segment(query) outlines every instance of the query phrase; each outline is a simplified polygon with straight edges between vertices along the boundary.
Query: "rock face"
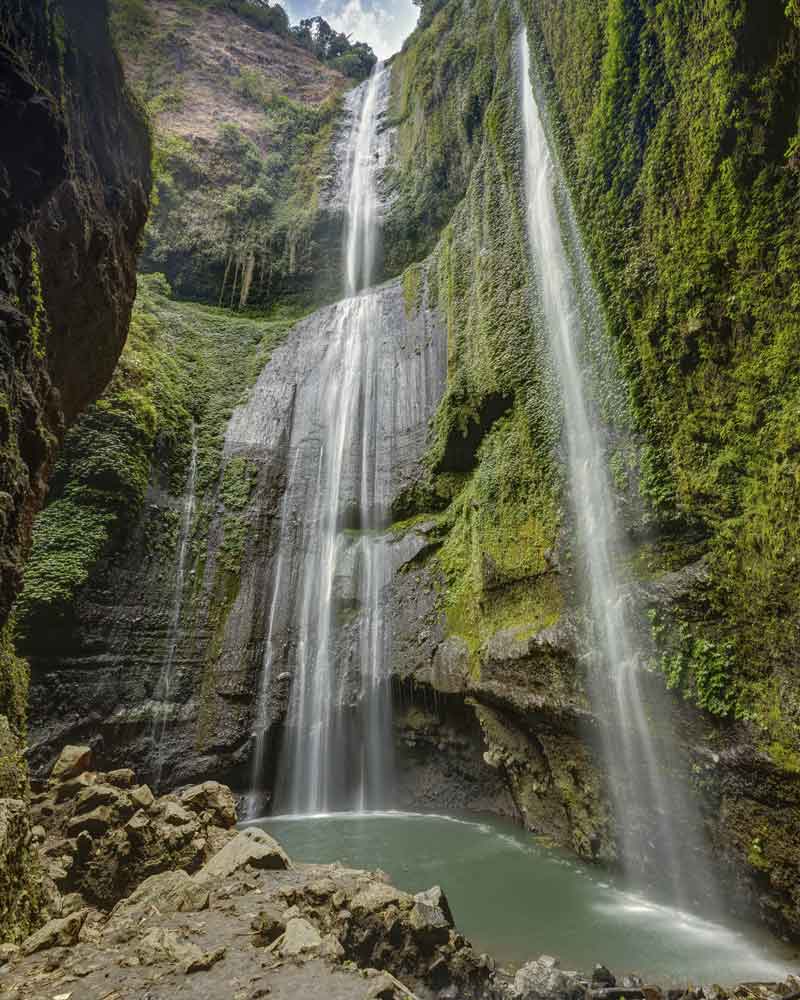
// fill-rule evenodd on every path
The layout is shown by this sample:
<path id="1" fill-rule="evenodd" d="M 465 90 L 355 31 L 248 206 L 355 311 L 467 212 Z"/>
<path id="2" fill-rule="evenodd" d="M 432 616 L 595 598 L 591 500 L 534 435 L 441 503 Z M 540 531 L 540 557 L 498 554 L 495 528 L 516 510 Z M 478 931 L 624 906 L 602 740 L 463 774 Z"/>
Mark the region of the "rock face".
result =
<path id="1" fill-rule="evenodd" d="M 231 829 L 236 821 L 236 808 L 230 790 L 213 782 L 187 789 L 179 796 L 154 797 L 147 785 L 137 785 L 132 773 L 83 771 L 75 775 L 76 761 L 91 761 L 89 747 L 67 747 L 57 762 L 45 789 L 32 796 L 31 818 L 43 827 L 41 851 L 54 894 L 48 905 L 58 910 L 59 894 L 77 893 L 90 904 L 108 910 L 144 882 L 142 892 L 133 894 L 131 906 L 147 898 L 152 886 L 150 877 L 169 870 L 172 876 L 158 888 L 179 908 L 197 903 L 203 896 L 202 886 L 187 894 L 186 884 L 174 870 L 197 872 L 213 855 L 220 872 L 229 874 L 246 865 L 276 868 L 285 858 L 277 845 L 250 841 L 260 830 L 232 836 Z"/>
<path id="2" fill-rule="evenodd" d="M 27 691 L 26 666 L 14 656 L 5 622 L 20 585 L 22 564 L 28 550 L 33 519 L 43 500 L 56 449 L 67 425 L 106 386 L 124 344 L 136 287 L 135 274 L 138 246 L 148 209 L 150 182 L 150 141 L 142 115 L 130 100 L 109 35 L 105 0 L 65 0 L 56 8 L 40 1 L 5 5 L 0 24 L 0 705 L 18 736 L 24 727 Z M 0 931 L 15 938 L 30 929 L 38 904 L 35 867 L 28 858 L 29 829 L 22 802 L 2 799 L 4 864 L 0 865 Z M 4 769 L 17 767 L 14 751 L 4 758 Z"/>
<path id="3" fill-rule="evenodd" d="M 0 158 L 3 164 L 0 211 L 0 344 L 4 360 L 0 388 L 3 397 L 2 490 L 7 500 L 0 537 L 0 622 L 4 622 L 19 585 L 21 564 L 27 549 L 33 515 L 41 504 L 55 446 L 65 427 L 106 386 L 124 343 L 135 290 L 136 253 L 147 213 L 150 182 L 150 143 L 143 119 L 130 100 L 108 32 L 106 0 L 64 0 L 56 25 L 55 14 L 44 3 L 13 4 L 3 17 L 0 65 Z"/>

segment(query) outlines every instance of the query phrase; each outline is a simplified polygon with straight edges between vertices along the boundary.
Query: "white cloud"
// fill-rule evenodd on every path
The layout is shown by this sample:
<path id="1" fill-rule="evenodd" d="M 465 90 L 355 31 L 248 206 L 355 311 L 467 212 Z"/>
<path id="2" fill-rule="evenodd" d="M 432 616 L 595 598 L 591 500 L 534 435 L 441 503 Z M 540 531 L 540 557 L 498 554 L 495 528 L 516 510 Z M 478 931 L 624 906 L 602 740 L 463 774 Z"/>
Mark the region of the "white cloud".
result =
<path id="1" fill-rule="evenodd" d="M 401 48 L 403 42 L 415 26 L 419 11 L 410 0 L 318 0 L 314 3 L 303 0 L 290 0 L 285 6 L 293 24 L 301 17 L 312 16 L 317 13 L 324 17 L 336 30 L 352 36 L 353 40 L 367 42 L 381 59 L 387 58 Z"/>

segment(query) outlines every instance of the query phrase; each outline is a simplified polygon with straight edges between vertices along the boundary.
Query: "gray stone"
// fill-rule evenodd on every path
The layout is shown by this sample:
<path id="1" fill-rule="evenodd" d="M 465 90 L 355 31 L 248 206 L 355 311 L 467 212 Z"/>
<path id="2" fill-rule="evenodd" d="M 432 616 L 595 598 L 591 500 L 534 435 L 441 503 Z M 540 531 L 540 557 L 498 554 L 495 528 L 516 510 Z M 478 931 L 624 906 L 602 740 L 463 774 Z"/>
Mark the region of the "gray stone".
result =
<path id="1" fill-rule="evenodd" d="M 165 822 L 173 826 L 184 826 L 195 821 L 195 816 L 178 804 L 171 801 L 167 801 L 163 810 L 163 818 Z"/>
<path id="2" fill-rule="evenodd" d="M 237 821 L 236 803 L 231 790 L 227 787 L 215 781 L 208 781 L 192 787 L 182 793 L 181 802 L 188 809 L 197 814 L 204 812 L 210 813 L 212 823 L 227 829 L 235 825 Z"/>
<path id="3" fill-rule="evenodd" d="M 286 928 L 286 921 L 280 910 L 273 906 L 268 906 L 253 918 L 251 926 L 253 933 L 253 944 L 257 947 L 266 947 L 283 934 Z"/>
<path id="4" fill-rule="evenodd" d="M 51 778 L 56 781 L 65 781 L 91 769 L 92 761 L 92 753 L 91 748 L 84 746 L 65 746 L 51 770 Z"/>
<path id="5" fill-rule="evenodd" d="M 139 941 L 137 948 L 137 956 L 142 965 L 165 963 L 178 965 L 185 974 L 207 970 L 225 956 L 225 949 L 221 948 L 208 953 L 204 952 L 194 943 L 181 940 L 175 932 L 167 928 L 155 927 L 148 930 Z"/>
<path id="6" fill-rule="evenodd" d="M 143 785 L 135 788 L 129 792 L 129 796 L 136 806 L 149 811 L 155 800 L 154 796 L 148 785 Z"/>
<path id="7" fill-rule="evenodd" d="M 218 878 L 225 878 L 247 866 L 259 869 L 274 870 L 284 870 L 291 867 L 289 859 L 278 843 L 263 831 L 256 828 L 249 828 L 241 832 L 218 852 L 195 877 L 200 881 Z"/>
<path id="8" fill-rule="evenodd" d="M 27 956 L 43 950 L 55 947 L 68 947 L 76 944 L 83 923 L 89 910 L 82 910 L 64 917 L 51 920 L 24 941 L 21 946 L 21 951 L 23 955 Z"/>
<path id="9" fill-rule="evenodd" d="M 134 771 L 128 768 L 124 768 L 108 772 L 105 776 L 105 781 L 109 784 L 122 789 L 129 789 L 134 786 L 136 778 Z"/>
<path id="10" fill-rule="evenodd" d="M 164 913 L 177 912 L 198 912 L 209 908 L 210 896 L 209 891 L 183 870 L 176 870 L 153 875 L 140 884 L 128 898 L 118 903 L 113 912 L 113 916 L 129 916 L 135 911 L 147 912 L 153 907 Z"/>
<path id="11" fill-rule="evenodd" d="M 523 966 L 515 975 L 511 995 L 517 1000 L 572 1000 L 585 994 L 584 984 L 576 973 L 561 971 L 558 960 L 550 956 L 541 956 L 540 958 Z"/>
<path id="12" fill-rule="evenodd" d="M 288 921 L 282 942 L 279 949 L 281 955 L 285 957 L 293 957 L 301 954 L 319 949 L 322 943 L 322 939 L 315 927 L 303 918 L 295 918 Z"/>

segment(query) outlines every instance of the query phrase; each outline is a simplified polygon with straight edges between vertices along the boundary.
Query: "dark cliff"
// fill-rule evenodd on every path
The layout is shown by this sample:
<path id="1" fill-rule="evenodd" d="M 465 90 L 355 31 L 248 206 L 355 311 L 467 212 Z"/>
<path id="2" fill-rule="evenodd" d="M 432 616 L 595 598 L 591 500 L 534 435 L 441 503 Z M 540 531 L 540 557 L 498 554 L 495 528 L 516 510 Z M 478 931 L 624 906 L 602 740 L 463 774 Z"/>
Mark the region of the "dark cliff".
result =
<path id="1" fill-rule="evenodd" d="M 5 821 L 3 883 L 0 887 L 0 924 L 13 934 L 25 930 L 36 904 L 21 882 L 9 887 L 7 879 L 27 879 L 18 835 L 25 822 L 16 797 L 24 788 L 10 734 L 25 727 L 27 666 L 14 655 L 7 624 L 10 608 L 21 584 L 22 568 L 30 543 L 33 520 L 44 498 L 55 453 L 68 425 L 106 386 L 125 342 L 135 290 L 137 253 L 148 210 L 150 183 L 150 141 L 142 115 L 129 95 L 109 35 L 105 0 L 64 0 L 58 4 L 11 0 L 0 11 L 0 395 L 0 628 L 0 711 L 11 725 L 2 746 L 3 778 L 0 794 L 16 796 L 2 802 Z"/>

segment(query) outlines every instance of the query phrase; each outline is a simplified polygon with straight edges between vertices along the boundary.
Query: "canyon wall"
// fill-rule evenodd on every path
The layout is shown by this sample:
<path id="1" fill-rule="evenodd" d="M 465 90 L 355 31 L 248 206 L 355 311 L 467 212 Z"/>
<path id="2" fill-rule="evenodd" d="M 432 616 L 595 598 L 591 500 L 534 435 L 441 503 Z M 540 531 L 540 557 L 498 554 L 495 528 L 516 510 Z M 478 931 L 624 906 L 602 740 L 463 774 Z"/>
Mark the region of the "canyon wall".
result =
<path id="1" fill-rule="evenodd" d="M 800 933 L 798 688 L 795 665 L 797 618 L 796 312 L 798 261 L 798 14 L 792 3 L 653 4 L 645 0 L 525 0 L 522 13 L 549 102 L 549 124 L 590 254 L 609 334 L 587 345 L 586 361 L 597 372 L 618 509 L 627 532 L 626 588 L 644 609 L 639 637 L 653 694 L 671 690 L 673 717 L 652 720 L 679 749 L 670 764 L 698 801 L 733 906 L 756 910 L 782 933 Z M 446 379 L 427 439 L 393 504 L 399 559 L 385 600 L 392 636 L 399 805 L 499 811 L 591 860 L 614 860 L 617 848 L 599 752 L 603 725 L 587 694 L 572 514 L 565 499 L 557 391 L 531 283 L 526 241 L 515 46 L 521 15 L 507 0 L 428 0 L 418 28 L 392 63 L 393 158 L 385 174 L 384 260 L 395 330 L 437 340 L 447 352 Z M 139 303 L 131 345 L 109 393 L 72 433 L 45 512 L 20 612 L 21 646 L 34 668 L 32 762 L 45 769 L 63 742 L 90 739 L 107 766 L 133 759 L 144 773 L 152 764 L 156 685 L 168 654 L 193 436 L 198 447 L 196 498 L 176 643 L 179 683 L 164 729 L 170 782 L 214 774 L 245 788 L 280 502 L 286 479 L 285 453 L 233 455 L 223 448 L 226 423 L 237 404 L 255 405 L 266 384 L 290 389 L 314 351 L 303 344 L 323 313 L 288 328 L 316 298 L 335 297 L 341 217 L 336 204 L 336 149 L 347 111 L 312 112 L 303 170 L 277 171 L 302 194 L 300 257 L 291 258 L 281 213 L 217 215 L 206 189 L 259 188 L 270 146 L 258 147 L 255 180 L 235 176 L 226 136 L 201 134 L 201 78 L 213 80 L 243 137 L 258 146 L 257 120 L 276 121 L 249 74 L 258 63 L 252 52 L 238 68 L 215 49 L 189 45 L 172 3 L 159 5 L 153 46 L 122 50 L 135 78 L 152 58 L 152 81 L 185 66 L 189 96 L 158 112 L 168 164 L 148 244 L 147 268 L 166 270 L 180 295 L 241 304 L 243 275 L 272 313 L 261 319 L 175 302 L 162 278 L 151 275 Z M 303 100 L 318 110 L 342 82 L 289 56 L 278 60 L 290 127 Z M 58 539 L 71 538 L 88 510 L 102 527 L 55 598 L 45 589 Z M 83 459 L 90 443 L 103 441 L 108 484 L 125 482 L 126 506 L 96 491 Z M 271 693 L 277 732 L 291 678 L 278 673 Z M 274 441 L 285 441 L 291 421 L 274 405 Z"/>
<path id="2" fill-rule="evenodd" d="M 137 252 L 148 209 L 150 185 L 150 144 L 142 113 L 128 91 L 110 39 L 106 5 L 103 1 L 47 3 L 19 1 L 4 5 L 0 23 L 0 377 L 0 715 L 0 809 L 2 832 L 0 891 L 0 925 L 6 938 L 23 936 L 36 918 L 41 892 L 32 858 L 26 806 L 27 778 L 19 747 L 26 730 L 28 665 L 15 654 L 9 612 L 20 585 L 35 516 L 44 499 L 55 454 L 66 428 L 108 383 L 124 343 L 135 293 Z"/>

